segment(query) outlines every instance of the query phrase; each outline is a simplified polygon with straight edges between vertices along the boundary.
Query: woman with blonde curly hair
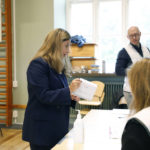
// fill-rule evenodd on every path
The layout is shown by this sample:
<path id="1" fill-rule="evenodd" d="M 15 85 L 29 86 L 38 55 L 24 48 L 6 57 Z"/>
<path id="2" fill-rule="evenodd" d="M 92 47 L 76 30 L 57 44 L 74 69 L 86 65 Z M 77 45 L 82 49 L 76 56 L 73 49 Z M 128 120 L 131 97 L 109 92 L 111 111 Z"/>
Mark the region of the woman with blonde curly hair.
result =
<path id="1" fill-rule="evenodd" d="M 130 117 L 125 127 L 122 137 L 122 150 L 150 150 L 150 60 L 149 58 L 145 58 L 140 61 L 136 62 L 129 71 L 128 74 L 129 81 L 131 89 L 133 96 L 133 100 L 130 107 Z"/>

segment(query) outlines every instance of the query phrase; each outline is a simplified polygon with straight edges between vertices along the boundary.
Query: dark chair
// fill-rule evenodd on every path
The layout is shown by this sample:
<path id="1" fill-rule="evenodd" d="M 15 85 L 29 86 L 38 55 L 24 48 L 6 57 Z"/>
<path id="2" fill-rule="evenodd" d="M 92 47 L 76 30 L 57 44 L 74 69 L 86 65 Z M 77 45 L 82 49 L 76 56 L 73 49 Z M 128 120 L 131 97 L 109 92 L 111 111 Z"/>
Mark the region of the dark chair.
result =
<path id="1" fill-rule="evenodd" d="M 113 109 L 128 109 L 126 100 L 125 99 L 122 91 L 117 91 L 113 93 L 113 95 L 111 107 Z"/>

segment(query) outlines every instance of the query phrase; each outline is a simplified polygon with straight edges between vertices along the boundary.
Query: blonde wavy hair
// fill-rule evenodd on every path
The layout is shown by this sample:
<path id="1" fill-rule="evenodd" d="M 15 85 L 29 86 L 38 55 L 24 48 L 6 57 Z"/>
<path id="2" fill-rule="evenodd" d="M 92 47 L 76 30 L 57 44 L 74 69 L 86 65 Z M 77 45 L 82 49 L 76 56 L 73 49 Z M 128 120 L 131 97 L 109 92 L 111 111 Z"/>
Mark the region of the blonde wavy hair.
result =
<path id="1" fill-rule="evenodd" d="M 142 59 L 142 60 L 135 63 L 128 72 L 128 76 L 131 89 L 133 96 L 133 100 L 130 107 L 131 111 L 133 114 L 149 106 L 150 106 L 150 59 L 146 58 Z"/>
<path id="2" fill-rule="evenodd" d="M 71 36 L 70 35 L 66 30 L 59 28 L 58 28 L 54 30 L 50 32 L 49 32 L 44 41 L 41 47 L 33 58 L 32 60 L 33 60 L 39 57 L 43 58 L 51 67 L 52 68 L 58 73 L 62 73 L 62 71 L 68 72 L 67 71 L 68 67 L 72 67 L 68 65 L 69 61 L 69 58 L 67 57 L 63 58 L 62 49 L 62 43 L 65 41 L 70 40 Z"/>

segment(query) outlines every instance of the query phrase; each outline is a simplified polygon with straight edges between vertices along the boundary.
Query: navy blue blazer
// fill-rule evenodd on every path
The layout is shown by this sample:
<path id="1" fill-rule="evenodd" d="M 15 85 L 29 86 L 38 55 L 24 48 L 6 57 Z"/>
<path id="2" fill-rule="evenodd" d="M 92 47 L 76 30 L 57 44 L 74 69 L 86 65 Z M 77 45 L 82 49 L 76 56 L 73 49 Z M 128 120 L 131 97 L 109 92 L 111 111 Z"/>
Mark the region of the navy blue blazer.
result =
<path id="1" fill-rule="evenodd" d="M 59 74 L 53 69 L 41 58 L 36 58 L 38 59 L 33 60 L 30 64 L 27 71 L 28 93 L 28 102 L 25 114 L 23 126 L 23 140 L 30 142 L 33 144 L 41 145 L 45 145 L 53 147 L 56 144 L 65 136 L 68 131 L 69 123 L 69 114 L 70 106 L 75 107 L 75 101 L 72 101 L 70 96 L 70 92 L 67 81 L 66 77 L 63 73 Z"/>

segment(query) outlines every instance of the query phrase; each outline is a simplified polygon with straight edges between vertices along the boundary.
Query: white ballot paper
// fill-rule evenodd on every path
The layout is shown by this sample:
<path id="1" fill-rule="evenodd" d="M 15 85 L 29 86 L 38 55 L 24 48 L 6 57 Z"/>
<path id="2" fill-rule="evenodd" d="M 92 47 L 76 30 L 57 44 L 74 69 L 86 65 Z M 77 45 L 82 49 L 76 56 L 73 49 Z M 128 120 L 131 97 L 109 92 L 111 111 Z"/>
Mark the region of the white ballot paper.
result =
<path id="1" fill-rule="evenodd" d="M 91 82 L 81 78 L 79 79 L 82 81 L 79 88 L 72 93 L 74 95 L 79 97 L 83 99 L 89 100 L 93 100 L 92 99 L 96 91 L 97 85 Z"/>

